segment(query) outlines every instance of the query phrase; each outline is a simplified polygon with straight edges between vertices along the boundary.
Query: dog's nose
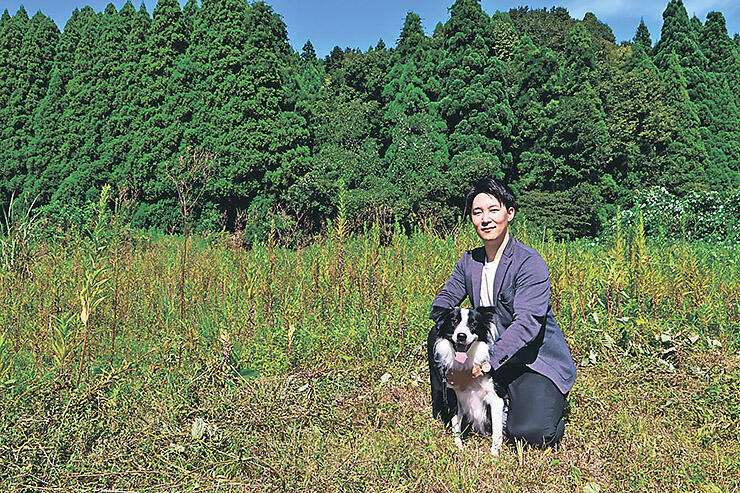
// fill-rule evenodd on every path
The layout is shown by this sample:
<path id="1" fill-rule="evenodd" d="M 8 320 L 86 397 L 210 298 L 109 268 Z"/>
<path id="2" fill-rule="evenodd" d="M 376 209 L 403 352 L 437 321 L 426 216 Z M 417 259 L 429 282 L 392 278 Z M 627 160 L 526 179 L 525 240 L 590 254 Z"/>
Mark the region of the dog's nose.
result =
<path id="1" fill-rule="evenodd" d="M 460 341 L 464 341 L 466 339 L 466 335 L 463 333 L 458 333 L 457 336 L 457 340 Z"/>

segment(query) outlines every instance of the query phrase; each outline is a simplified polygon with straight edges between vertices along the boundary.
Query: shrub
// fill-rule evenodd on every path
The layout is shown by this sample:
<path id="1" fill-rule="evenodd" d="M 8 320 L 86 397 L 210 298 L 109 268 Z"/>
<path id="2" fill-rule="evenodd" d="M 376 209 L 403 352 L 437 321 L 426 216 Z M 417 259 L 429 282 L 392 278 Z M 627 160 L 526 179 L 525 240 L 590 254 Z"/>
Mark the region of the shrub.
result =
<path id="1" fill-rule="evenodd" d="M 646 236 L 656 238 L 694 240 L 703 240 L 722 243 L 740 243 L 740 194 L 739 190 L 726 191 L 690 192 L 681 196 L 673 195 L 662 187 L 653 187 L 636 193 L 636 202 L 634 207 L 623 212 L 610 223 L 609 229 L 614 230 L 616 220 L 621 221 L 623 227 L 632 225 L 640 213 L 642 214 Z"/>

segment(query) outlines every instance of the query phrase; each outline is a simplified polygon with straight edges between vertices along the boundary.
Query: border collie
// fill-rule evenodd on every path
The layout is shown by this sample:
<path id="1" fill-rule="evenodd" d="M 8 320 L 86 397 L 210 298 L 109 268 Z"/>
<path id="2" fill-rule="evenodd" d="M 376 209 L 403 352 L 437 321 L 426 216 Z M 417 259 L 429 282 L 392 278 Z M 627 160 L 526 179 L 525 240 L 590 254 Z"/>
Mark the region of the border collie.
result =
<path id="1" fill-rule="evenodd" d="M 504 419 L 504 401 L 495 391 L 493 380 L 487 373 L 472 380 L 470 385 L 464 389 L 453 387 L 445 380 L 448 371 L 470 370 L 474 364 L 482 364 L 489 361 L 489 345 L 494 342 L 498 334 L 493 318 L 494 307 L 480 307 L 476 309 L 456 308 L 447 309 L 435 308 L 437 323 L 437 337 L 434 347 L 435 363 L 447 388 L 453 389 L 457 397 L 457 413 L 453 416 L 451 421 L 455 444 L 462 450 L 462 421 L 464 416 L 474 431 L 483 434 L 490 433 L 492 438 L 491 453 L 497 455 L 502 444 Z"/>

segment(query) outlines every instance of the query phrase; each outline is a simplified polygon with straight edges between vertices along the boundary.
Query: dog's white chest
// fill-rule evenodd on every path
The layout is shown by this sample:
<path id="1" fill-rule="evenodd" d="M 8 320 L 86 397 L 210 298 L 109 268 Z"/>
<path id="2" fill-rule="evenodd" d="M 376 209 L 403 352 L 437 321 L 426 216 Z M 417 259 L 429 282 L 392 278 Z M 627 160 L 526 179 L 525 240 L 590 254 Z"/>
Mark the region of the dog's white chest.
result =
<path id="1" fill-rule="evenodd" d="M 489 407 L 495 406 L 500 399 L 495 392 L 493 382 L 490 377 L 483 376 L 476 379 L 464 390 L 455 389 L 458 400 L 459 407 L 471 422 L 474 430 L 480 433 L 491 433 L 491 419 L 488 413 Z"/>

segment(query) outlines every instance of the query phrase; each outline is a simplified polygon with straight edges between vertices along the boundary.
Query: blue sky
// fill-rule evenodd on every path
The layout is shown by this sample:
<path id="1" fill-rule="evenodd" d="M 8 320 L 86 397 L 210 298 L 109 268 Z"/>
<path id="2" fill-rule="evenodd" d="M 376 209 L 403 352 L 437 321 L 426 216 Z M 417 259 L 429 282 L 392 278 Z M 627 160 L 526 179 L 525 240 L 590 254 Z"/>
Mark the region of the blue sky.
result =
<path id="1" fill-rule="evenodd" d="M 287 26 L 291 44 L 298 51 L 309 38 L 320 56 L 326 56 L 335 45 L 365 50 L 382 38 L 389 47 L 395 45 L 407 12 L 414 11 L 421 17 L 425 31 L 430 34 L 438 22 L 448 19 L 448 8 L 455 0 L 267 0 L 268 4 L 281 15 Z M 555 5 L 565 7 L 575 19 L 590 11 L 611 27 L 618 41 L 631 39 L 642 17 L 649 28 L 653 42 L 658 40 L 662 23 L 662 13 L 669 0 L 561 0 L 557 2 L 534 0 L 526 2 L 515 0 L 482 0 L 483 9 L 490 14 L 498 10 L 505 11 L 521 5 L 527 5 L 531 8 L 551 7 Z M 0 9 L 8 9 L 11 15 L 23 4 L 31 17 L 39 10 L 54 20 L 61 30 L 74 9 L 89 5 L 97 11 L 103 10 L 110 0 L 0 0 Z M 722 12 L 726 19 L 730 36 L 740 31 L 740 0 L 683 0 L 689 15 L 697 15 L 704 23 L 707 12 L 714 10 Z M 156 0 L 147 0 L 145 3 L 150 14 L 156 4 Z M 113 4 L 119 9 L 126 0 L 113 0 Z M 136 7 L 142 0 L 132 0 Z"/>

